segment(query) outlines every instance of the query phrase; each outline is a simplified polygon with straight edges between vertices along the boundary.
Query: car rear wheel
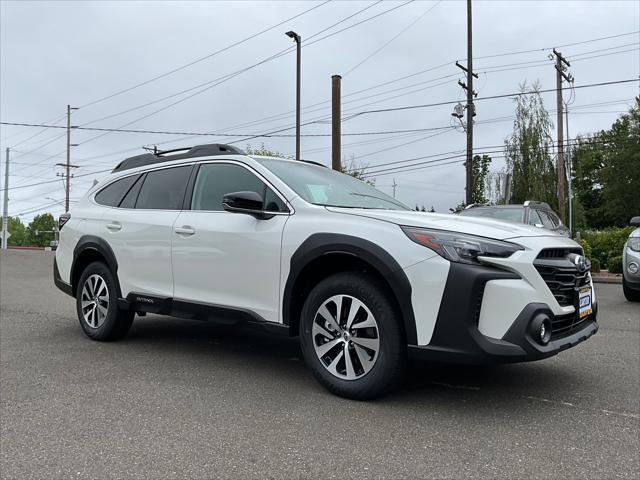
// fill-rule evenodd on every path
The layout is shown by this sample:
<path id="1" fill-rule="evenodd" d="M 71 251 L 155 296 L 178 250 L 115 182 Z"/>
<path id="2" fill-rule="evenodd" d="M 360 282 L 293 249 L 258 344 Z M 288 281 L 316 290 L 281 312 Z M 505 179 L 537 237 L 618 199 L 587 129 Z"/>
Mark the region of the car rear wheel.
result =
<path id="1" fill-rule="evenodd" d="M 640 290 L 635 290 L 628 286 L 628 285 L 625 280 L 623 275 L 623 291 L 625 298 L 629 301 L 640 301 Z"/>
<path id="2" fill-rule="evenodd" d="M 334 275 L 320 282 L 309 294 L 302 310 L 300 339 L 305 360 L 320 383 L 333 393 L 344 397 L 363 400 L 378 397 L 393 389 L 402 378 L 406 357 L 406 346 L 399 317 L 387 292 L 375 279 L 362 273 L 348 272 Z"/>
<path id="3" fill-rule="evenodd" d="M 135 313 L 118 309 L 118 297 L 113 275 L 107 266 L 101 262 L 94 262 L 87 266 L 79 280 L 76 295 L 76 302 L 78 318 L 81 326 L 86 335 L 93 340 L 104 341 L 116 340 L 124 337 L 130 329 Z"/>

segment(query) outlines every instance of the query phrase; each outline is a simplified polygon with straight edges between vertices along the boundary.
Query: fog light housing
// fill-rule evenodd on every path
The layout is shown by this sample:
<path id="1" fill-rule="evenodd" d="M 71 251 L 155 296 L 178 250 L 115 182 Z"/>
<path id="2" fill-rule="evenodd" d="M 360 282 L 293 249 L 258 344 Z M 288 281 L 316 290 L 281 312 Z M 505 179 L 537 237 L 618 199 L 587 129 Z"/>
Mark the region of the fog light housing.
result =
<path id="1" fill-rule="evenodd" d="M 536 342 L 542 345 L 547 345 L 551 338 L 551 323 L 549 317 L 543 313 L 539 314 L 531 321 L 529 330 L 530 334 Z"/>
<path id="2" fill-rule="evenodd" d="M 639 268 L 637 263 L 633 262 L 630 262 L 627 267 L 628 271 L 633 274 L 635 274 L 637 273 Z"/>

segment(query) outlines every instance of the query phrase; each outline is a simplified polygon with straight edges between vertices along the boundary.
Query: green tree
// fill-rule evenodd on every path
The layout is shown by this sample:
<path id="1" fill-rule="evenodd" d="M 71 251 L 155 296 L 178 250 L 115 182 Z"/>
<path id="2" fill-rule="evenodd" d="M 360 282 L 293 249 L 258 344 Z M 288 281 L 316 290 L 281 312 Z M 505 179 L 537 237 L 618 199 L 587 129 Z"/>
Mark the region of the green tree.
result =
<path id="1" fill-rule="evenodd" d="M 50 245 L 50 241 L 54 240 L 55 234 L 52 232 L 57 229 L 57 223 L 51 213 L 45 213 L 36 216 L 26 228 L 26 241 L 28 245 L 44 247 Z"/>
<path id="2" fill-rule="evenodd" d="M 583 210 L 587 226 L 593 228 L 602 228 L 628 225 L 629 219 L 640 212 L 640 97 L 636 97 L 634 104 L 627 113 L 622 115 L 610 128 L 589 136 L 578 138 L 571 156 L 573 165 L 572 174 L 573 186 L 575 194 L 574 210 Z"/>
<path id="3" fill-rule="evenodd" d="M 464 210 L 466 206 L 466 204 L 464 200 L 454 207 L 449 209 L 452 213 L 458 212 Z"/>
<path id="4" fill-rule="evenodd" d="M 248 155 L 265 156 L 283 158 L 293 159 L 295 157 L 290 155 L 286 155 L 274 150 L 271 150 L 265 147 L 264 142 L 260 147 L 256 148 L 253 147 L 249 144 L 246 145 L 245 151 Z"/>
<path id="5" fill-rule="evenodd" d="M 8 217 L 8 230 L 11 235 L 8 240 L 8 246 L 21 246 L 25 245 L 26 235 L 26 228 L 19 217 Z"/>
<path id="6" fill-rule="evenodd" d="M 351 156 L 349 160 L 343 159 L 341 163 L 341 172 L 347 174 L 356 178 L 373 186 L 375 185 L 375 179 L 366 177 L 366 166 L 361 164 L 356 161 L 354 155 Z"/>
<path id="7" fill-rule="evenodd" d="M 487 203 L 488 201 L 485 195 L 485 187 L 489 171 L 489 167 L 491 162 L 491 157 L 485 154 L 483 156 L 475 155 L 473 158 L 472 168 L 473 180 L 472 203 Z"/>
<path id="8" fill-rule="evenodd" d="M 508 173 L 512 174 L 511 181 L 511 203 L 521 203 L 527 200 L 537 200 L 547 202 L 553 208 L 557 210 L 556 175 L 551 153 L 553 144 L 550 133 L 553 126 L 548 113 L 545 108 L 539 91 L 541 86 L 536 82 L 531 86 L 534 93 L 527 95 L 520 95 L 515 99 L 516 105 L 516 118 L 513 125 L 513 133 L 505 142 L 505 153 Z M 521 92 L 529 91 L 526 80 L 520 87 Z"/>

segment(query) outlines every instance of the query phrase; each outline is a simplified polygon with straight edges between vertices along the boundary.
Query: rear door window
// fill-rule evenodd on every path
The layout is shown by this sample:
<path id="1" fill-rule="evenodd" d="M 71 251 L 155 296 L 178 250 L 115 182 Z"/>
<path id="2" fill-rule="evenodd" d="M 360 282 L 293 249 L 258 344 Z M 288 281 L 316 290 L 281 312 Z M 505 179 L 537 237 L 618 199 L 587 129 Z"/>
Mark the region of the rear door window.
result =
<path id="1" fill-rule="evenodd" d="M 178 167 L 168 168 L 148 172 L 140 189 L 135 207 L 137 209 L 176 210 L 181 210 L 185 192 L 192 165 Z"/>
<path id="2" fill-rule="evenodd" d="M 98 192 L 94 198 L 96 202 L 101 205 L 115 207 L 119 205 L 122 199 L 127 193 L 131 187 L 141 175 L 132 175 L 113 182 Z"/>

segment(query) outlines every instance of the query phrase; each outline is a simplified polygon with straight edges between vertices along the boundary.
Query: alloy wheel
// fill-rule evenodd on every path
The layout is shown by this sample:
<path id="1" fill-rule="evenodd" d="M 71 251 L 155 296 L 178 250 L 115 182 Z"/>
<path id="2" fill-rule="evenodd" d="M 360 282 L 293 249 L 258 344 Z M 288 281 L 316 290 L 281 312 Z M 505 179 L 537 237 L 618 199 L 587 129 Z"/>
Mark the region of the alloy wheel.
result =
<path id="1" fill-rule="evenodd" d="M 324 301 L 315 314 L 312 327 L 313 345 L 317 356 L 325 368 L 333 375 L 344 380 L 356 380 L 367 374 L 373 367 L 377 359 L 380 347 L 379 329 L 375 317 L 363 302 L 350 295 L 335 295 Z"/>
<path id="2" fill-rule="evenodd" d="M 81 295 L 81 307 L 83 319 L 90 328 L 99 328 L 104 322 L 108 313 L 109 305 L 109 293 L 107 285 L 103 277 L 97 274 L 92 274 L 86 280 L 83 287 Z"/>

